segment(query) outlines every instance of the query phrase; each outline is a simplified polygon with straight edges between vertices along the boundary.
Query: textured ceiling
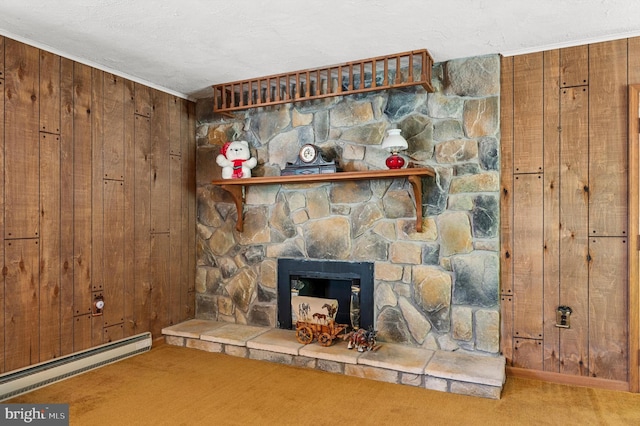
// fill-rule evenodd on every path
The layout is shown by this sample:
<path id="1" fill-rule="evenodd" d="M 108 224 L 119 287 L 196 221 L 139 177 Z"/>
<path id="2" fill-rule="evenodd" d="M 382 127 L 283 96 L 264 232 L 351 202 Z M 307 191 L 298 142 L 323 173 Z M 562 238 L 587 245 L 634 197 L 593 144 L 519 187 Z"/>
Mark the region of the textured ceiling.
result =
<path id="1" fill-rule="evenodd" d="M 0 5 L 0 34 L 54 52 L 71 59 L 100 68 L 183 97 L 195 98 L 211 96 L 211 85 L 249 78 L 334 64 L 417 49 L 428 49 L 436 62 L 452 59 L 498 53 L 508 55 L 640 35 L 640 1 L 635 0 L 334 0 L 46 0 L 1 0 Z"/>

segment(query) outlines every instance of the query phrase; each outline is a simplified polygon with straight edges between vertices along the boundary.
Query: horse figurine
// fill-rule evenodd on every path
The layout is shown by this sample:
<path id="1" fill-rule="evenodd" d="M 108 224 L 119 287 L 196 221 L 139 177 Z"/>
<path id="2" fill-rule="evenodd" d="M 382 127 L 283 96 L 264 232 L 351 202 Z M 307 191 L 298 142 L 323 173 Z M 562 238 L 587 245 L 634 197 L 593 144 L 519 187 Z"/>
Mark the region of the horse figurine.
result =
<path id="1" fill-rule="evenodd" d="M 349 340 L 348 349 L 356 348 L 358 352 L 370 351 L 375 349 L 376 345 L 376 336 L 377 332 L 372 329 L 366 330 L 360 328 L 360 329 L 352 331 L 342 337 Z"/>

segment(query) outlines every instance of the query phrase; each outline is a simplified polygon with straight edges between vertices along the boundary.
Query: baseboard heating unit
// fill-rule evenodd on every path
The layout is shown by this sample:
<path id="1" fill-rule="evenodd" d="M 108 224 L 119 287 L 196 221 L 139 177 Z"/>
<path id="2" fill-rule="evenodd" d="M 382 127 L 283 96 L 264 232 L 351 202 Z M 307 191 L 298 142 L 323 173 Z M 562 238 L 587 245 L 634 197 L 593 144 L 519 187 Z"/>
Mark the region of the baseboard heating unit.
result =
<path id="1" fill-rule="evenodd" d="M 11 371 L 0 376 L 0 402 L 8 399 L 73 376 L 150 350 L 152 345 L 152 335 L 147 332 L 109 343 L 20 369 Z"/>

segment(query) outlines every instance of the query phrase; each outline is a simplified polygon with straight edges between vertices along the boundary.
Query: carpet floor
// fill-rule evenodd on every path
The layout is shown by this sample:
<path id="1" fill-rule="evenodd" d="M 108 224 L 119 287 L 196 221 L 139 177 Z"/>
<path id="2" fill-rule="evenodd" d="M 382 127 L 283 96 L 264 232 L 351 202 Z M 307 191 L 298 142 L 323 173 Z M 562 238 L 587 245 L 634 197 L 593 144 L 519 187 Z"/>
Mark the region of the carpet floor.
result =
<path id="1" fill-rule="evenodd" d="M 48 386 L 14 398 L 4 403 L 69 403 L 70 425 L 294 425 L 298 426 L 331 424 L 358 425 L 640 425 L 640 394 L 570 386 L 508 377 L 500 401 L 445 393 L 404 385 L 398 385 L 354 377 L 179 347 L 154 342 L 153 348 L 148 352 Z"/>

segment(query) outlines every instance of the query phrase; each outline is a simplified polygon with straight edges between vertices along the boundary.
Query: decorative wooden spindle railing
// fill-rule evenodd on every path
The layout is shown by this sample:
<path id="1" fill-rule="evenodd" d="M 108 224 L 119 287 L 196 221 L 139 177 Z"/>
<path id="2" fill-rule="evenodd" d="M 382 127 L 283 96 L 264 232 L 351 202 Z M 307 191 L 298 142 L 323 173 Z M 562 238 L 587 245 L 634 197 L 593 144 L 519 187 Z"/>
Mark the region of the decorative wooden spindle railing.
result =
<path id="1" fill-rule="evenodd" d="M 432 92 L 431 75 L 433 60 L 428 51 L 424 49 L 366 59 L 324 67 L 280 74 L 222 84 L 214 85 L 214 113 L 225 113 L 252 108 L 295 102 L 395 88 L 418 85 L 422 85 L 427 92 Z"/>

